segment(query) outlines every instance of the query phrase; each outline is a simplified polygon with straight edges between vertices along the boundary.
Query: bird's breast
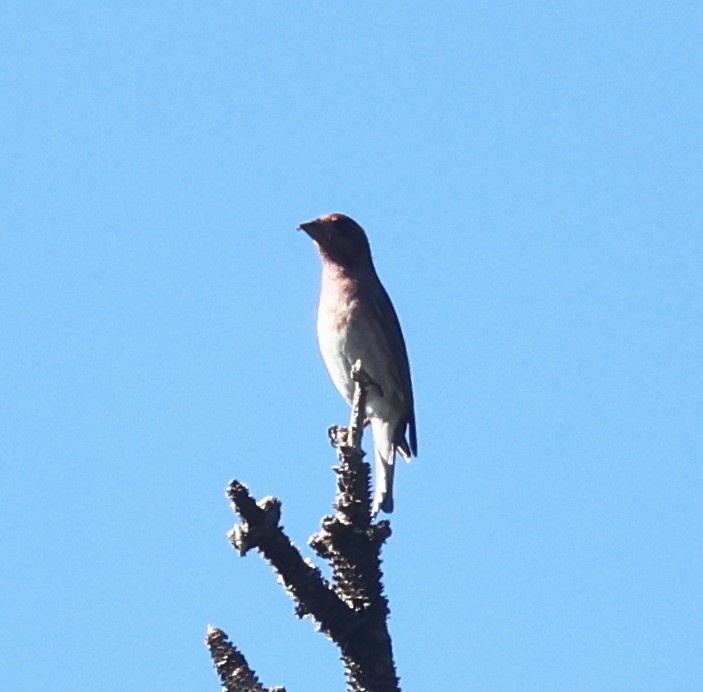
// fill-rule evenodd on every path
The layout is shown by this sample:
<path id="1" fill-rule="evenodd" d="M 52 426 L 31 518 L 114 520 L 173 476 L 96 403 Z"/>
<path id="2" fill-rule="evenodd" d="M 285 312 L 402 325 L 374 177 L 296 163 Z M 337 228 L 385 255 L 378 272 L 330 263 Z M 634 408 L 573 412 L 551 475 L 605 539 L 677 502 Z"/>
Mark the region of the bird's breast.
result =
<path id="1" fill-rule="evenodd" d="M 319 346 L 329 373 L 337 389 L 350 403 L 353 395 L 353 384 L 350 374 L 352 364 L 358 356 L 356 344 L 357 336 L 355 326 L 359 304 L 352 280 L 336 277 L 330 278 L 323 275 L 323 282 L 319 305 L 317 326 Z"/>

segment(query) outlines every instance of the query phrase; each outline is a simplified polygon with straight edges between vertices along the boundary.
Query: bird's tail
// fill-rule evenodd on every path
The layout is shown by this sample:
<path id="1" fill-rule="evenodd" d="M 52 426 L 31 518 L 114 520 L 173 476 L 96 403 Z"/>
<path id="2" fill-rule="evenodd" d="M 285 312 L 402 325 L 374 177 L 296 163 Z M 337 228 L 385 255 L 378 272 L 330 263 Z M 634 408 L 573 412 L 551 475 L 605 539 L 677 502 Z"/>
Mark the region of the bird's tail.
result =
<path id="1" fill-rule="evenodd" d="M 381 511 L 390 514 L 393 510 L 393 484 L 395 465 L 396 445 L 393 443 L 389 424 L 378 419 L 372 419 L 371 422 L 374 441 L 375 465 L 375 487 L 372 513 L 374 517 Z"/>
<path id="2" fill-rule="evenodd" d="M 395 466 L 395 451 L 387 458 L 383 458 L 376 447 L 375 451 L 376 461 L 376 470 L 375 487 L 373 507 L 373 516 L 375 516 L 381 511 L 390 514 L 393 510 L 393 482 Z"/>

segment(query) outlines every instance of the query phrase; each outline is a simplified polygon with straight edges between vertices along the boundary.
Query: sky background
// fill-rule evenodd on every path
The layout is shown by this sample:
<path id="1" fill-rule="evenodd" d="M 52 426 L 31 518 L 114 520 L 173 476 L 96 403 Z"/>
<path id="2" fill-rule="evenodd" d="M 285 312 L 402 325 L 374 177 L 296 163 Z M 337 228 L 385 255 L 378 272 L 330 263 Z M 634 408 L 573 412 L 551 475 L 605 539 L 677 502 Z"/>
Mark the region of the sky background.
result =
<path id="1" fill-rule="evenodd" d="M 345 688 L 335 647 L 293 614 L 293 605 L 256 553 L 239 559 L 225 537 L 235 520 L 223 493 L 231 477 L 283 500 L 283 525 L 303 551 L 333 499 L 335 459 L 325 429 L 349 415 L 323 367 L 314 335 L 320 259 L 296 224 L 324 212 L 344 211 L 367 228 L 379 272 L 401 318 L 414 375 L 420 457 L 397 471 L 393 535 L 383 552 L 395 656 L 404 691 L 695 690 L 703 689 L 703 360 L 703 9 L 694 2 L 443 3 L 39 2 L 3 1 L 0 24 L 0 562 L 0 674 L 4 690 L 38 691 L 219 690 L 203 640 L 208 623 L 225 629 L 267 685 L 285 684 L 289 691 L 328 692 Z"/>

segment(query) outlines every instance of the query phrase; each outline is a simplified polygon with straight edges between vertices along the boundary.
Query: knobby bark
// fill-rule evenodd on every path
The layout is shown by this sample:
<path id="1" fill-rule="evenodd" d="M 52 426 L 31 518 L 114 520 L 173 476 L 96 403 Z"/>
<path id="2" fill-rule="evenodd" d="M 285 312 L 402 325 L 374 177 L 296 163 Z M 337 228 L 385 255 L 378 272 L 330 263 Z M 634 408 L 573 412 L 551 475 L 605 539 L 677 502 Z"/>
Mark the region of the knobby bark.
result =
<path id="1" fill-rule="evenodd" d="M 311 616 L 320 630 L 339 647 L 349 692 L 398 692 L 399 684 L 393 660 L 392 645 L 387 626 L 388 602 L 383 592 L 380 553 L 383 544 L 392 533 L 388 520 L 375 522 L 371 514 L 370 468 L 361 449 L 366 393 L 369 387 L 376 386 L 357 362 L 352 371 L 356 385 L 349 427 L 332 426 L 329 431 L 330 438 L 337 451 L 335 514 L 323 517 L 320 530 L 308 540 L 317 555 L 331 564 L 331 580 L 325 579 L 318 568 L 307 562 L 280 526 L 281 501 L 267 496 L 257 503 L 242 483 L 234 480 L 228 485 L 227 496 L 241 521 L 228 533 L 231 543 L 241 556 L 255 548 L 270 565 L 293 600 L 298 617 Z M 211 627 L 206 640 L 225 692 L 243 692 L 284 689 L 263 687 L 240 653 L 222 631 Z"/>

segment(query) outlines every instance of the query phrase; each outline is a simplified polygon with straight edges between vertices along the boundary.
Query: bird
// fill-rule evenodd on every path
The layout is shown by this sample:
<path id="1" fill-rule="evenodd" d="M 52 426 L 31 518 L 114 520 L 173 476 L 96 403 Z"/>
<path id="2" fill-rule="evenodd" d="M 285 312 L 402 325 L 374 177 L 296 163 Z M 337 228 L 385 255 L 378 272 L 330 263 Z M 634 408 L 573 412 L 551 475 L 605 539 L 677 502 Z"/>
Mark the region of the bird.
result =
<path id="1" fill-rule="evenodd" d="M 320 351 L 332 381 L 345 400 L 351 405 L 355 385 L 350 371 L 357 360 L 376 385 L 368 388 L 365 415 L 373 435 L 375 463 L 375 486 L 372 513 L 374 517 L 381 511 L 390 514 L 394 509 L 393 486 L 396 451 L 407 460 L 417 455 L 417 437 L 413 393 L 408 355 L 399 320 L 393 305 L 376 272 L 367 235 L 357 222 L 342 213 L 329 213 L 300 224 L 298 228 L 312 238 L 322 260 L 322 277 L 317 319 L 317 334 Z"/>

